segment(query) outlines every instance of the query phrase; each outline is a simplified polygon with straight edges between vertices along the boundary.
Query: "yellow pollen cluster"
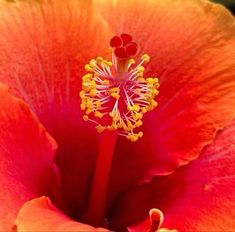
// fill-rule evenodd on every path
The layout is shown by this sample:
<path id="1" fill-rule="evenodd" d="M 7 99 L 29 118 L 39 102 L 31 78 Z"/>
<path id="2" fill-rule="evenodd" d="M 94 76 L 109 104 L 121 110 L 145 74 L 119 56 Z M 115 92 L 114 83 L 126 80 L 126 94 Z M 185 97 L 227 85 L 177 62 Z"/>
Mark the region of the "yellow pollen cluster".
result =
<path id="1" fill-rule="evenodd" d="M 82 77 L 82 89 L 80 93 L 81 101 L 81 108 L 84 112 L 83 120 L 90 121 L 96 124 L 96 128 L 99 133 L 103 132 L 105 130 L 118 130 L 119 134 L 120 135 L 124 136 L 131 141 L 136 141 L 143 136 L 143 132 L 134 132 L 143 124 L 142 120 L 143 116 L 146 112 L 153 110 L 157 106 L 157 102 L 154 100 L 158 92 L 159 83 L 157 78 L 153 77 L 144 78 L 144 69 L 143 64 L 149 62 L 150 57 L 146 54 L 141 57 L 141 61 L 135 66 L 135 59 L 130 59 L 126 62 L 125 67 L 124 79 L 118 79 L 117 77 L 119 73 L 117 61 L 113 55 L 113 62 L 105 60 L 101 57 L 91 60 L 85 67 L 87 74 Z"/>

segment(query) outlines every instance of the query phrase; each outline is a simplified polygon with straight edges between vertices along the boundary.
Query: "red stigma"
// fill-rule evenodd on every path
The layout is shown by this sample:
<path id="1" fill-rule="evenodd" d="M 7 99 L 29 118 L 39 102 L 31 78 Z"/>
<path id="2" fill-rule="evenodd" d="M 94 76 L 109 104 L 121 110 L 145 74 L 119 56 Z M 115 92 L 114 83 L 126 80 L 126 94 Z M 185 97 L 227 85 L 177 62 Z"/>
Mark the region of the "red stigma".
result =
<path id="1" fill-rule="evenodd" d="M 116 56 L 120 59 L 124 59 L 128 58 L 128 56 L 124 48 L 125 47 L 119 47 L 115 49 L 114 52 Z"/>
<path id="2" fill-rule="evenodd" d="M 136 55 L 137 51 L 137 44 L 134 42 L 132 42 L 128 44 L 127 45 L 125 48 L 125 50 L 128 56 L 131 57 Z"/>
<path id="3" fill-rule="evenodd" d="M 114 36 L 110 41 L 110 46 L 113 47 L 120 47 L 122 44 L 123 43 L 121 38 L 118 36 Z"/>
<path id="4" fill-rule="evenodd" d="M 128 34 L 124 34 L 124 33 L 119 36 L 121 37 L 123 42 L 123 46 L 124 46 L 131 42 L 132 40 L 132 36 Z"/>
<path id="5" fill-rule="evenodd" d="M 110 45 L 113 49 L 114 47 L 114 53 L 118 59 L 127 59 L 135 56 L 137 52 L 138 48 L 137 44 L 134 41 L 133 43 L 133 39 L 131 35 L 123 33 L 119 36 L 114 36 L 110 41 Z"/>

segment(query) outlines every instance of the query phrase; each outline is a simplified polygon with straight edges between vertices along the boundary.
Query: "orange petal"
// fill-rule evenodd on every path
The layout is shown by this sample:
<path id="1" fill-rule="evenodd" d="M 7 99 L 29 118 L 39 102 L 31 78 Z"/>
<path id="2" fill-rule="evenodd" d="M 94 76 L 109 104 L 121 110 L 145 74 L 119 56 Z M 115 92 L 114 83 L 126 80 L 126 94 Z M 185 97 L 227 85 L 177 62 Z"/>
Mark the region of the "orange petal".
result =
<path id="1" fill-rule="evenodd" d="M 45 197 L 39 197 L 41 198 L 36 198 L 24 204 L 20 210 L 16 219 L 17 231 L 21 231 L 30 232 L 32 231 L 37 232 L 45 231 L 58 232 L 64 231 L 75 232 L 90 232 L 95 231 L 104 232 L 108 232 L 109 230 L 102 228 L 95 228 L 86 224 L 83 224 L 75 221 L 66 216 L 53 205 L 49 198 Z"/>
<path id="2" fill-rule="evenodd" d="M 102 20 L 95 12 L 87 1 L 66 0 L 56 1 L 38 1 L 30 0 L 4 3 L 0 3 L 0 29 L 2 34 L 0 38 L 0 56 L 1 62 L 0 77 L 0 81 L 8 85 L 14 94 L 23 98 L 40 117 L 42 122 L 52 129 L 54 125 L 57 121 L 66 120 L 75 124 L 81 123 L 79 89 L 81 89 L 81 78 L 85 72 L 84 65 L 91 59 L 99 55 L 103 55 L 109 52 L 107 48 L 111 34 L 107 27 Z M 100 34 L 100 26 L 103 30 Z"/>
<path id="3" fill-rule="evenodd" d="M 92 174 L 98 145 L 98 134 L 93 126 L 90 129 L 88 123 L 84 127 L 80 111 L 80 103 L 79 90 L 81 87 L 81 78 L 84 73 L 84 66 L 91 58 L 108 53 L 108 46 L 111 35 L 106 25 L 94 11 L 87 1 L 68 0 L 54 1 L 40 1 L 30 0 L 28 1 L 15 1 L 0 3 L 0 80 L 9 86 L 11 92 L 25 100 L 38 116 L 40 120 L 57 141 L 59 145 L 57 156 L 58 165 L 62 174 L 62 187 L 64 197 L 70 208 L 77 214 L 77 209 L 83 209 L 84 207 L 87 188 L 89 188 L 90 178 Z"/>
<path id="4" fill-rule="evenodd" d="M 214 142 L 204 150 L 199 158 L 177 172 L 165 182 L 166 185 L 172 183 L 170 188 L 166 189 L 166 193 L 165 198 L 169 205 L 164 208 L 165 216 L 164 227 L 173 227 L 178 229 L 179 231 L 186 232 L 190 230 L 197 232 L 202 231 L 235 231 L 235 174 L 235 120 L 229 126 L 219 133 Z M 163 198 L 159 198 L 159 202 L 161 202 Z"/>
<path id="5" fill-rule="evenodd" d="M 205 231 L 235 231 L 235 162 L 235 120 L 231 124 L 218 134 L 214 142 L 206 148 L 202 152 L 198 159 L 193 161 L 189 164 L 180 168 L 171 175 L 160 177 L 155 177 L 150 183 L 137 187 L 131 189 L 119 199 L 119 204 L 113 210 L 114 214 L 111 223 L 118 228 L 117 226 L 134 225 L 148 216 L 148 210 L 154 207 L 160 208 L 164 215 L 163 228 L 174 228 L 181 232 L 185 232 L 192 231 L 196 232 Z M 139 226 L 148 226 L 149 222 L 146 220 Z"/>
<path id="6" fill-rule="evenodd" d="M 29 109 L 24 102 L 10 95 L 6 89 L 6 88 L 0 85 L 0 187 L 0 230 L 5 231 L 10 231 L 13 227 L 16 214 L 18 210 L 24 202 L 38 195 L 49 193 L 52 177 L 52 167 L 56 146 L 55 142 L 46 131 L 35 116 Z"/>
<path id="7" fill-rule="evenodd" d="M 121 0 L 94 0 L 104 18 L 116 34 L 125 33 L 131 34 L 140 46 L 140 53 L 148 53 L 152 59 L 146 69 L 146 75 L 156 76 L 160 78 L 160 92 L 158 99 L 159 105 L 153 113 L 147 114 L 144 120 L 144 137 L 134 144 L 130 144 L 127 140 L 120 140 L 117 146 L 116 162 L 113 166 L 112 189 L 112 200 L 118 197 L 128 186 L 133 185 L 139 180 L 148 181 L 155 175 L 169 174 L 179 167 L 197 158 L 204 147 L 212 142 L 217 132 L 230 122 L 235 116 L 235 21 L 233 16 L 221 6 L 202 0 L 151 0 L 146 2 L 141 0 L 131 0 L 127 1 Z M 122 164 L 122 171 L 120 175 L 120 164 Z"/>

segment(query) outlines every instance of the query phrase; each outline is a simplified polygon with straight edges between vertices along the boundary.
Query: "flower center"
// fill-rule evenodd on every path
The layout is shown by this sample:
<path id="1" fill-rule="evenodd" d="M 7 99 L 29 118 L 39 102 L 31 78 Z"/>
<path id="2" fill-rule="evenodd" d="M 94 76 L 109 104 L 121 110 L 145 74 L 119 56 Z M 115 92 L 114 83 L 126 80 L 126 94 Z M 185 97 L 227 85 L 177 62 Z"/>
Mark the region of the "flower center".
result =
<path id="1" fill-rule="evenodd" d="M 137 53 L 138 47 L 129 34 L 122 34 L 119 36 L 115 36 L 111 39 L 110 44 L 112 51 L 112 61 L 105 60 L 101 56 L 91 60 L 85 67 L 87 74 L 83 76 L 82 83 L 82 91 L 80 92 L 81 102 L 81 108 L 84 112 L 83 120 L 95 123 L 97 131 L 101 133 L 105 130 L 114 131 L 112 130 L 117 130 L 119 135 L 124 136 L 131 141 L 136 141 L 144 135 L 141 131 L 137 131 L 142 124 L 142 118 L 145 113 L 154 109 L 157 105 L 157 103 L 154 99 L 158 93 L 158 88 L 159 86 L 158 79 L 154 77 L 144 77 L 144 71 L 145 69 L 143 65 L 149 62 L 150 58 L 147 54 L 142 55 L 141 59 L 137 65 L 136 62 L 133 58 Z"/>

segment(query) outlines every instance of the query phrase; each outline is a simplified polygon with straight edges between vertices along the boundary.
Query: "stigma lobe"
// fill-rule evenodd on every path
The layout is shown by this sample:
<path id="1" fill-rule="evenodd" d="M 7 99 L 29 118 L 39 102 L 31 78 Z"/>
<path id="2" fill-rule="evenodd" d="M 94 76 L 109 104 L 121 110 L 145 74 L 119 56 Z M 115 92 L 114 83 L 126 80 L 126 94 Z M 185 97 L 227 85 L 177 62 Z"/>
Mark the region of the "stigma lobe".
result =
<path id="1" fill-rule="evenodd" d="M 117 58 L 122 59 L 126 59 L 134 57 L 137 53 L 138 49 L 137 43 L 133 42 L 133 39 L 131 35 L 123 33 L 119 36 L 114 36 L 110 41 L 110 45 L 114 50 L 114 52 Z"/>

